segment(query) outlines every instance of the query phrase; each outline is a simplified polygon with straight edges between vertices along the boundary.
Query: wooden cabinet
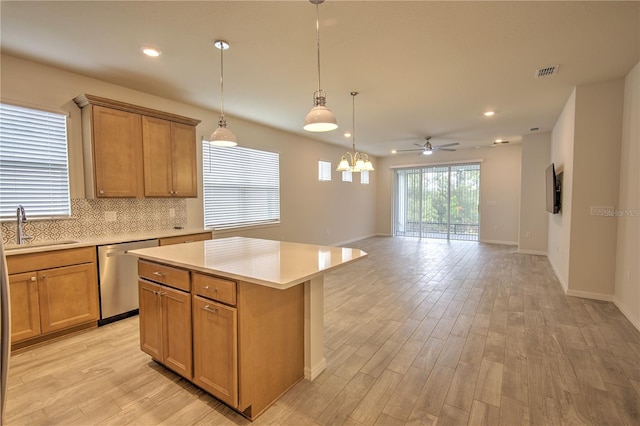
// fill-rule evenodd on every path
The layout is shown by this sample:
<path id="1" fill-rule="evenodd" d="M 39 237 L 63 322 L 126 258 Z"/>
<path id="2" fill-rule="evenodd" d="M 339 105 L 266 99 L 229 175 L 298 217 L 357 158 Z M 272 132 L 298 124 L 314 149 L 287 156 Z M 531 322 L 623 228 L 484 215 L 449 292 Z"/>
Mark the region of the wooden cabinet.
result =
<path id="1" fill-rule="evenodd" d="M 27 339 L 34 337 L 39 336 L 41 332 L 40 323 L 40 314 L 38 297 L 37 272 L 26 273 L 9 275 L 10 294 L 11 302 L 11 341 L 15 343 Z"/>
<path id="2" fill-rule="evenodd" d="M 78 96 L 74 100 L 82 109 L 83 136 L 85 173 L 85 190 L 87 198 L 106 197 L 197 197 L 197 173 L 195 127 L 201 121 L 190 118 L 96 96 L 86 94 Z"/>
<path id="3" fill-rule="evenodd" d="M 250 419 L 255 419 L 285 392 L 304 377 L 304 284 L 282 290 L 157 263 L 140 259 L 139 264 L 140 286 L 140 329 L 141 349 L 169 368 L 188 378 L 195 384 Z M 192 378 L 183 374 L 177 365 L 187 365 L 191 356 L 193 371 Z M 172 359 L 168 358 L 166 345 L 175 342 L 176 351 Z M 187 301 L 182 297 L 190 295 L 185 291 L 191 291 L 190 316 L 186 311 Z M 173 298 L 173 313 L 167 313 L 168 298 Z M 185 292 L 168 288 L 165 284 L 179 286 Z M 184 283 L 188 276 L 190 286 Z"/>
<path id="4" fill-rule="evenodd" d="M 194 383 L 217 398 L 233 407 L 238 407 L 238 367 L 237 324 L 237 309 L 194 295 L 193 302 Z"/>
<path id="5" fill-rule="evenodd" d="M 45 270 L 38 272 L 38 297 L 39 301 L 42 333 L 46 333 L 63 329 L 76 325 L 99 319 L 98 298 L 98 290 L 96 276 L 96 263 L 90 263 Z"/>
<path id="6" fill-rule="evenodd" d="M 195 127 L 157 118 L 142 116 L 143 139 L 145 196 L 150 197 L 197 197 Z"/>
<path id="7" fill-rule="evenodd" d="M 89 148 L 92 157 L 84 160 L 92 162 L 94 172 L 91 190 L 98 197 L 143 197 L 142 158 L 143 158 L 141 118 L 139 114 L 93 105 L 83 112 L 83 125 L 86 119 L 91 144 Z M 87 119 L 84 115 L 88 115 Z"/>
<path id="8" fill-rule="evenodd" d="M 208 240 L 212 238 L 212 232 L 204 232 L 202 233 L 192 234 L 170 237 L 160 238 L 159 243 L 160 246 L 175 244 L 185 243 L 197 241 L 203 241 Z"/>
<path id="9" fill-rule="evenodd" d="M 95 246 L 54 251 L 8 256 L 7 261 L 11 293 L 12 344 L 14 349 L 43 341 L 78 329 L 96 326 L 99 315 L 96 256 Z M 43 269 L 33 271 L 34 265 Z"/>
<path id="10" fill-rule="evenodd" d="M 188 379 L 192 379 L 192 336 L 191 313 L 191 295 L 187 292 L 149 281 L 149 274 L 141 274 L 144 278 L 139 279 L 140 345 L 142 350 L 175 372 Z M 175 269 L 163 266 L 163 272 L 158 271 L 150 277 L 165 277 L 164 273 L 169 269 Z M 140 262 L 147 271 L 150 263 Z"/>

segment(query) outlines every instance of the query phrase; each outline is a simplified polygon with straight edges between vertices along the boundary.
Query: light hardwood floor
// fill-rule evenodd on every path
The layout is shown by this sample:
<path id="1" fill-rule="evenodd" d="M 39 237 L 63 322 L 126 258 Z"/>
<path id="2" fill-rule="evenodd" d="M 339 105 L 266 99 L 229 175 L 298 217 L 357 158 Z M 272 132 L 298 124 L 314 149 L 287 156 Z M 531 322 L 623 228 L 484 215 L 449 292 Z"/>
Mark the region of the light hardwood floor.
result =
<path id="1" fill-rule="evenodd" d="M 514 247 L 466 242 L 388 238 L 371 238 L 348 245 L 368 251 L 369 257 L 325 276 L 325 353 L 329 367 L 314 382 L 301 381 L 255 421 L 255 425 L 399 425 L 403 424 L 474 425 L 551 425 L 555 424 L 640 425 L 640 334 L 612 303 L 565 297 L 545 257 L 517 254 Z M 246 425 L 250 422 L 154 362 L 138 349 L 138 319 L 132 318 L 12 356 L 6 419 L 7 425 L 160 425 Z"/>

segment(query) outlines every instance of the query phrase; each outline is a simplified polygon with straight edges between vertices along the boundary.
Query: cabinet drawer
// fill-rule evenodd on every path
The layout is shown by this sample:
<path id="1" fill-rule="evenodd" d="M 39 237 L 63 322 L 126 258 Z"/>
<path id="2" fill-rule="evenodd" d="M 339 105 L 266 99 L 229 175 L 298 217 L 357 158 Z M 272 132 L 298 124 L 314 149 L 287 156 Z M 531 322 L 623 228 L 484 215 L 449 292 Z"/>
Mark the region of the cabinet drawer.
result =
<path id="1" fill-rule="evenodd" d="M 138 263 L 138 273 L 140 277 L 189 292 L 191 287 L 190 284 L 190 275 L 189 271 L 155 263 L 139 260 Z"/>
<path id="2" fill-rule="evenodd" d="M 14 274 L 32 271 L 93 262 L 96 260 L 96 249 L 94 245 L 86 247 L 57 250 L 50 251 L 7 256 L 7 267 L 10 274 Z"/>
<path id="3" fill-rule="evenodd" d="M 203 297 L 219 301 L 226 304 L 236 305 L 236 282 L 198 273 L 193 273 L 193 279 L 194 293 Z"/>

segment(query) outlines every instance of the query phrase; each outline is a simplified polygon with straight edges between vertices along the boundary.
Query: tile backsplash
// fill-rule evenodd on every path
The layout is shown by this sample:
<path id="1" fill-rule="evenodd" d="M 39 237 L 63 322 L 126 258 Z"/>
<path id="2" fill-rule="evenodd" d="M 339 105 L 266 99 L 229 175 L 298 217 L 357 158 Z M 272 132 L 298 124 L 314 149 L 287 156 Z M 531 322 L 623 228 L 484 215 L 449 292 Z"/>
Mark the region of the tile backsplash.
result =
<path id="1" fill-rule="evenodd" d="M 186 199 L 125 199 L 71 199 L 72 218 L 64 219 L 38 220 L 28 220 L 23 226 L 24 233 L 34 237 L 33 241 L 75 239 L 97 236 L 106 236 L 158 230 L 167 230 L 172 229 L 176 226 L 186 226 Z M 16 220 L 1 222 L 3 243 L 7 244 L 16 243 Z M 26 214 L 29 219 L 28 208 Z"/>

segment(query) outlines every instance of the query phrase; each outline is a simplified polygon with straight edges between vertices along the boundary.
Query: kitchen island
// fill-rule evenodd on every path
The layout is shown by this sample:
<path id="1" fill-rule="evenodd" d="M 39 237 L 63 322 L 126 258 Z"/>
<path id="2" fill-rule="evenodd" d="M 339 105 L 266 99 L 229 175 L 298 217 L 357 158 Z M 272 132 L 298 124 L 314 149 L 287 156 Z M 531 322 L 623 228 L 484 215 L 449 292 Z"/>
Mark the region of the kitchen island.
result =
<path id="1" fill-rule="evenodd" d="M 183 244 L 176 246 L 146 248 L 128 252 L 139 258 L 140 335 L 142 349 L 156 360 L 189 380 L 249 418 L 253 420 L 279 397 L 302 378 L 313 380 L 326 368 L 323 346 L 323 277 L 325 273 L 367 256 L 366 252 L 356 249 L 237 237 L 231 237 Z"/>

